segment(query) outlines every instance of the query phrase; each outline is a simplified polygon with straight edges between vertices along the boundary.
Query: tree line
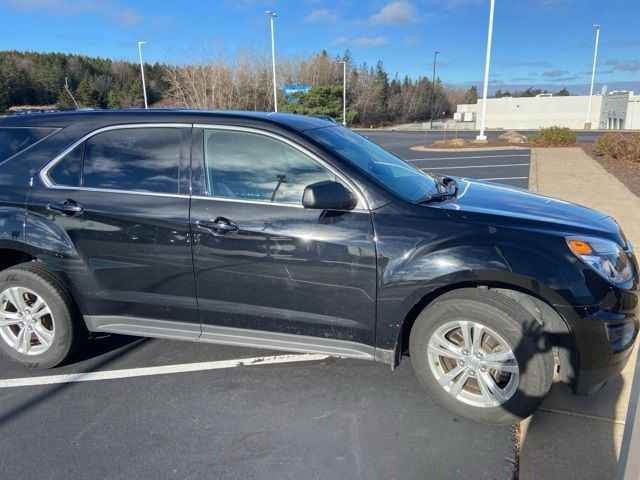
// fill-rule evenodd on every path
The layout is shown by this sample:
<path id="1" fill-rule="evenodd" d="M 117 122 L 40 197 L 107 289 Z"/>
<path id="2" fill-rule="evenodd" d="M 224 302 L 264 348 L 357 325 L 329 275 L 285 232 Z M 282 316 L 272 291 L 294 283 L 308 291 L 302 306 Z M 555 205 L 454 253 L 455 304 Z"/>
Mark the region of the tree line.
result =
<path id="1" fill-rule="evenodd" d="M 346 120 L 350 125 L 373 126 L 420 121 L 451 115 L 465 92 L 445 86 L 439 78 L 432 81 L 425 77 L 412 78 L 395 75 L 392 79 L 380 61 L 374 65 L 356 64 L 348 50 L 343 55 L 331 57 L 325 50 L 309 57 L 280 59 L 276 66 L 277 85 L 309 85 L 310 91 L 286 98 L 280 87 L 278 91 L 278 110 L 296 113 L 330 115 L 338 121 L 342 120 L 343 74 L 346 70 Z M 271 63 L 269 58 L 260 57 L 251 51 L 238 52 L 230 57 L 219 51 L 214 55 L 184 55 L 181 63 L 164 65 L 166 88 L 163 103 L 170 105 L 212 109 L 230 109 L 271 111 L 274 107 Z M 213 60 L 198 60 L 206 57 Z"/>
<path id="2" fill-rule="evenodd" d="M 348 50 L 343 55 L 331 57 L 325 50 L 313 56 L 284 58 L 278 61 L 277 68 L 279 110 L 299 113 L 332 115 L 338 122 L 342 120 L 343 61 L 346 65 L 347 103 L 347 121 L 352 125 L 373 126 L 420 121 L 450 116 L 458 103 L 474 103 L 477 99 L 477 88 L 471 87 L 466 92 L 445 86 L 439 78 L 433 81 L 426 77 L 390 76 L 382 62 L 356 64 Z M 39 106 L 46 105 L 58 108 L 74 108 L 73 96 L 80 106 L 95 108 L 119 108 L 142 107 L 143 101 L 139 65 L 131 62 L 71 54 L 6 51 L 0 53 L 0 111 L 23 105 Z M 237 51 L 230 55 L 218 49 L 199 54 L 182 54 L 179 62 L 144 65 L 149 104 L 153 106 L 269 111 L 273 110 L 271 59 L 251 51 Z M 303 83 L 311 87 L 310 92 L 286 99 L 281 86 Z"/>
<path id="3" fill-rule="evenodd" d="M 126 108 L 142 105 L 142 90 L 139 66 L 130 62 L 59 53 L 45 53 L 5 51 L 0 53 L 0 112 L 13 106 L 28 105 L 38 106 L 45 105 L 54 105 L 59 108 L 70 108 L 75 106 L 71 97 L 64 87 L 66 78 L 70 90 L 80 106 L 99 108 Z M 162 97 L 162 92 L 165 87 L 163 69 L 162 65 L 146 65 L 147 91 L 151 102 L 159 101 Z"/>
<path id="4" fill-rule="evenodd" d="M 553 93 L 544 88 L 544 90 L 539 88 L 530 87 L 525 90 L 519 91 L 512 91 L 497 89 L 494 94 L 494 98 L 513 97 L 535 97 L 541 94 L 546 94 Z M 555 96 L 570 96 L 571 94 L 567 88 L 562 88 L 562 89 L 552 94 Z"/>

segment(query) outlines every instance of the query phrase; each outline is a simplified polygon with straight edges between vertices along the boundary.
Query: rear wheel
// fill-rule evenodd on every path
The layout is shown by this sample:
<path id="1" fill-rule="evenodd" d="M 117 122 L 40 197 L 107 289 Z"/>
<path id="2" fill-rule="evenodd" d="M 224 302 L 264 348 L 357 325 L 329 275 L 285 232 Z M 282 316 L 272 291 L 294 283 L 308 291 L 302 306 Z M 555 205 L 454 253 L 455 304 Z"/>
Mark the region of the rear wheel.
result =
<path id="1" fill-rule="evenodd" d="M 442 405 L 457 414 L 487 424 L 503 424 L 518 421 L 532 414 L 547 394 L 552 382 L 553 372 L 553 358 L 548 340 L 539 323 L 517 302 L 498 293 L 479 289 L 462 289 L 445 294 L 434 301 L 418 316 L 411 332 L 410 341 L 411 360 L 417 375 L 430 394 Z"/>
<path id="2" fill-rule="evenodd" d="M 32 368 L 50 368 L 58 365 L 70 358 L 86 337 L 86 330 L 69 293 L 59 281 L 43 266 L 33 263 L 10 268 L 0 272 L 0 350 L 13 361 Z"/>

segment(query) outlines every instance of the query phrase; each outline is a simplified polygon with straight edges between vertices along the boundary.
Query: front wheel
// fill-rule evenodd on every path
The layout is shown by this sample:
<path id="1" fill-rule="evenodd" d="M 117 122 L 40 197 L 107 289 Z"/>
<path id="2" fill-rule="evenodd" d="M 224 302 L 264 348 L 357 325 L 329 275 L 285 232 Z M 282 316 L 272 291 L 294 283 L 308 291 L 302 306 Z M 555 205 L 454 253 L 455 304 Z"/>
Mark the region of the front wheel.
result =
<path id="1" fill-rule="evenodd" d="M 482 289 L 460 289 L 443 295 L 427 306 L 416 319 L 410 335 L 410 355 L 415 372 L 426 389 L 438 403 L 457 414 L 483 423 L 495 425 L 512 423 L 526 418 L 536 410 L 548 392 L 553 379 L 553 358 L 549 342 L 541 326 L 527 310 L 512 299 L 498 293 Z"/>

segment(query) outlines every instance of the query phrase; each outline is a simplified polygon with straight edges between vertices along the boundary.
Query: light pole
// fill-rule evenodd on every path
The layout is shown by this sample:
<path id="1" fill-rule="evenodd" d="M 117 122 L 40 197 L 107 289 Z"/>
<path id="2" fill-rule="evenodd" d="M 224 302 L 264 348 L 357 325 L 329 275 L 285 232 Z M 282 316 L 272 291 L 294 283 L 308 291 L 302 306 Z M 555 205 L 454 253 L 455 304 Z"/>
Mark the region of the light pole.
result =
<path id="1" fill-rule="evenodd" d="M 141 46 L 147 42 L 139 41 L 138 44 L 139 56 L 141 73 L 144 102 L 145 109 L 148 109 L 148 106 L 146 88 L 144 70 L 144 68 L 142 56 L 142 51 Z"/>
<path id="2" fill-rule="evenodd" d="M 342 61 L 343 67 L 343 122 L 343 126 L 347 126 L 346 117 L 346 61 Z"/>
<path id="3" fill-rule="evenodd" d="M 479 135 L 475 138 L 478 140 L 485 141 L 487 140 L 485 133 L 485 123 L 487 99 L 489 74 L 490 60 L 492 40 L 495 0 L 491 0 L 490 5 L 489 26 L 488 31 L 487 46 L 485 64 L 483 95 L 483 101 L 481 121 L 481 127 Z"/>
<path id="4" fill-rule="evenodd" d="M 592 26 L 596 29 L 596 34 L 594 55 L 592 73 L 590 91 L 589 99 L 588 104 L 588 110 L 585 124 L 585 128 L 591 128 L 591 110 L 593 93 L 597 59 L 600 28 L 600 25 L 597 24 Z"/>
<path id="5" fill-rule="evenodd" d="M 433 70 L 431 90 L 430 121 L 430 129 L 434 128 L 433 127 L 433 118 L 435 99 L 435 78 L 436 68 L 437 56 L 440 52 L 435 50 L 434 55 L 433 66 Z"/>
<path id="6" fill-rule="evenodd" d="M 272 60 L 273 82 L 274 110 L 274 112 L 278 112 L 277 101 L 276 73 L 275 52 L 274 29 L 274 18 L 278 15 L 273 11 L 269 10 L 265 13 L 270 17 L 271 39 Z"/>

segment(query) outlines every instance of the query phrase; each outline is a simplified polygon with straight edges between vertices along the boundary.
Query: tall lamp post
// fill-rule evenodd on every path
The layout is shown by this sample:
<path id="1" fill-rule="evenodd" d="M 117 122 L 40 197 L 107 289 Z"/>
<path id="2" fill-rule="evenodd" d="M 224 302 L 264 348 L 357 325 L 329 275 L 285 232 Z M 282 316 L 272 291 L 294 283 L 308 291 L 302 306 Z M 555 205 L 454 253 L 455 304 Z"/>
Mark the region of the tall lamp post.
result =
<path id="1" fill-rule="evenodd" d="M 144 68 L 142 56 L 142 45 L 147 43 L 148 42 L 139 41 L 138 44 L 139 56 L 141 73 L 144 102 L 145 109 L 148 109 L 148 105 L 146 88 L 145 79 Z"/>
<path id="2" fill-rule="evenodd" d="M 435 80 L 436 68 L 437 56 L 440 52 L 435 50 L 434 54 L 433 67 L 432 81 L 431 90 L 430 121 L 430 129 L 434 128 L 433 127 L 433 116 L 434 112 L 435 96 Z"/>
<path id="3" fill-rule="evenodd" d="M 597 60 L 598 49 L 600 29 L 600 25 L 597 24 L 592 26 L 596 29 L 596 33 L 595 46 L 594 55 L 592 73 L 589 98 L 588 105 L 588 110 L 585 124 L 585 128 L 591 128 L 591 110 L 595 76 Z"/>
<path id="4" fill-rule="evenodd" d="M 342 61 L 343 67 L 343 122 L 343 126 L 347 126 L 346 117 L 346 61 Z"/>
<path id="5" fill-rule="evenodd" d="M 271 39 L 272 61 L 273 85 L 274 108 L 274 112 L 278 112 L 277 101 L 276 71 L 275 54 L 274 26 L 274 18 L 278 15 L 273 11 L 269 10 L 265 12 L 270 17 Z"/>
<path id="6" fill-rule="evenodd" d="M 491 0 L 490 5 L 489 25 L 488 30 L 487 46 L 485 64 L 483 95 L 483 101 L 481 121 L 481 127 L 479 135 L 476 138 L 477 140 L 486 141 L 485 128 L 486 108 L 487 102 L 488 86 L 490 59 L 492 42 L 493 24 L 494 16 L 495 0 Z"/>

